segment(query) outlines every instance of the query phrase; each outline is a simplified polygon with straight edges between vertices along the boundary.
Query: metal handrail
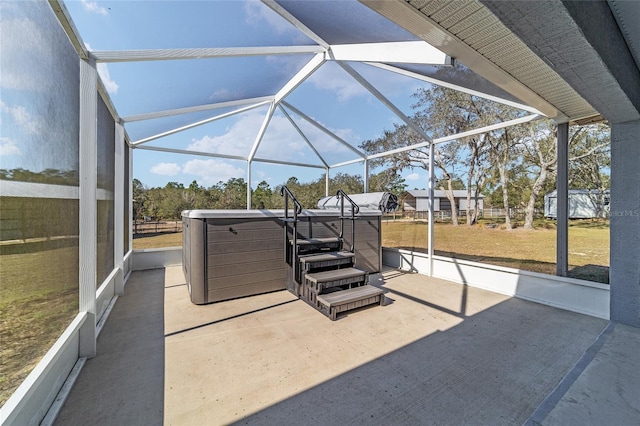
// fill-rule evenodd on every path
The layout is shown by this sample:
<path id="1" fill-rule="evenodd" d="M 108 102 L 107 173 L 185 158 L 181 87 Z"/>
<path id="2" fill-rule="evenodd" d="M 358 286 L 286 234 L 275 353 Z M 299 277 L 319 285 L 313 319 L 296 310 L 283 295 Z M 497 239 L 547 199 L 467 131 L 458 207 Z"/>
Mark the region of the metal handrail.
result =
<path id="1" fill-rule="evenodd" d="M 285 197 L 285 219 L 288 219 L 288 200 L 291 199 L 294 205 L 294 220 L 297 220 L 297 215 L 302 212 L 302 207 L 301 205 L 293 194 L 288 188 L 287 186 L 283 186 L 280 191 L 280 195 Z"/>
<path id="2" fill-rule="evenodd" d="M 351 205 L 351 215 L 350 219 L 352 222 L 352 233 L 351 246 L 350 251 L 355 254 L 355 214 L 359 214 L 359 207 L 342 189 L 338 189 L 336 196 L 340 201 L 340 214 L 341 224 L 340 237 L 342 240 L 344 233 L 344 200 L 346 199 Z"/>
<path id="3" fill-rule="evenodd" d="M 289 252 L 288 247 L 289 243 L 288 234 L 288 218 L 289 220 L 288 212 L 289 208 L 288 203 L 290 198 L 294 205 L 293 211 L 292 230 L 292 250 L 291 265 L 293 273 L 293 280 L 297 282 L 297 275 L 296 271 L 298 259 L 297 234 L 297 228 L 298 216 L 302 211 L 302 207 L 301 205 L 291 191 L 285 186 L 283 186 L 280 191 L 280 195 L 285 197 L 285 216 L 284 239 L 285 261 L 289 260 Z"/>

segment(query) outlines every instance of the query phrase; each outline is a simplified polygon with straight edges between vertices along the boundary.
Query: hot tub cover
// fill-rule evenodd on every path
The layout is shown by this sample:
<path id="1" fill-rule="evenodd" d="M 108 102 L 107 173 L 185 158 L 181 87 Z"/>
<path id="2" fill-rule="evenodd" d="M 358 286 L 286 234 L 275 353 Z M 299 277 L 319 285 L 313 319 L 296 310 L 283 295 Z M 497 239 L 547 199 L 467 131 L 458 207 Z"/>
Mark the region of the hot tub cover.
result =
<path id="1" fill-rule="evenodd" d="M 347 195 L 357 204 L 360 209 L 371 209 L 378 210 L 384 213 L 388 212 L 392 212 L 396 210 L 398 206 L 397 196 L 388 192 L 377 192 L 373 193 L 351 194 Z M 329 197 L 324 197 L 319 200 L 317 205 L 318 209 L 340 209 L 340 202 L 338 196 L 331 196 Z M 345 209 L 350 209 L 351 205 L 345 201 Z"/>

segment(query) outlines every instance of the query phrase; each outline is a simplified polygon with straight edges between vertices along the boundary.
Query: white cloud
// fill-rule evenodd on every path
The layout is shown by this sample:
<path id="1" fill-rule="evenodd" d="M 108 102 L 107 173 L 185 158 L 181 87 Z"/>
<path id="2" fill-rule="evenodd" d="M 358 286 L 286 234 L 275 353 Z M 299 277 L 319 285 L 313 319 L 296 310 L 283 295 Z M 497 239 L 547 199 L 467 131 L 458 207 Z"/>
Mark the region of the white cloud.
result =
<path id="1" fill-rule="evenodd" d="M 89 12 L 94 13 L 105 16 L 109 14 L 106 8 L 99 6 L 98 5 L 96 1 L 81 0 L 84 9 Z"/>
<path id="2" fill-rule="evenodd" d="M 175 163 L 158 163 L 151 168 L 150 171 L 155 174 L 161 175 L 172 176 L 179 174 L 182 171 L 179 165 Z"/>
<path id="3" fill-rule="evenodd" d="M 254 1 L 246 1 L 244 4 L 244 10 L 246 18 L 246 22 L 250 24 L 258 24 L 264 22 L 270 27 L 280 34 L 289 32 L 294 33 L 298 32 L 293 25 L 288 22 L 268 7 L 260 2 Z"/>
<path id="4" fill-rule="evenodd" d="M 254 141 L 263 118 L 261 114 L 252 113 L 242 117 L 231 126 L 225 134 L 217 136 L 211 136 L 207 135 L 199 139 L 193 139 L 191 144 L 186 149 L 191 150 L 213 153 L 242 156 L 247 157 Z"/>
<path id="5" fill-rule="evenodd" d="M 348 74 L 338 66 L 332 63 L 327 63 L 321 67 L 310 76 L 308 81 L 314 84 L 319 90 L 328 90 L 334 92 L 337 96 L 339 102 L 343 103 L 354 97 L 368 95 L 368 91 Z"/>
<path id="6" fill-rule="evenodd" d="M 405 175 L 405 180 L 412 181 L 419 180 L 420 178 L 419 174 L 417 173 L 412 173 L 406 176 Z"/>
<path id="7" fill-rule="evenodd" d="M 268 184 L 272 184 L 274 180 L 273 177 L 271 177 L 261 170 L 255 170 L 257 171 L 252 171 L 252 188 L 256 188 L 260 183 L 264 181 L 268 183 Z"/>
<path id="8" fill-rule="evenodd" d="M 0 38 L 2 42 L 2 58 L 12 58 L 2 62 L 2 79 L 0 79 L 0 87 L 18 90 L 27 90 L 37 92 L 44 92 L 51 89 L 57 80 L 51 77 L 50 70 L 57 69 L 53 49 L 48 48 L 51 44 L 49 40 L 50 36 L 43 31 L 44 27 L 27 18 L 21 19 L 3 19 L 0 29 Z"/>
<path id="9" fill-rule="evenodd" d="M 118 90 L 119 86 L 115 81 L 111 79 L 107 64 L 105 63 L 99 63 L 96 67 L 99 74 L 103 82 L 108 93 L 112 94 L 116 94 Z"/>
<path id="10" fill-rule="evenodd" d="M 216 101 L 220 100 L 224 101 L 225 100 L 241 98 L 242 97 L 242 93 L 238 91 L 232 91 L 226 88 L 223 88 L 213 93 L 209 96 L 209 100 Z"/>
<path id="11" fill-rule="evenodd" d="M 319 160 L 299 134 L 286 118 L 280 115 L 274 115 L 271 120 L 259 147 L 255 154 L 257 158 L 277 159 L 287 161 L 305 162 L 313 164 L 321 164 Z M 257 112 L 252 112 L 243 115 L 232 124 L 224 134 L 215 136 L 205 136 L 199 139 L 194 139 L 187 149 L 189 150 L 228 155 L 234 155 L 246 158 L 250 152 L 264 118 L 264 114 Z M 294 116 L 294 120 L 321 153 L 329 153 L 333 155 L 349 152 L 348 148 L 318 129 Z M 350 129 L 329 129 L 346 141 L 357 140 L 357 135 Z M 351 159 L 351 155 L 344 159 Z"/>
<path id="12" fill-rule="evenodd" d="M 251 150 L 264 119 L 264 114 L 253 112 L 242 116 L 229 128 L 225 134 L 217 136 L 208 136 L 193 141 L 186 149 L 198 151 L 247 157 Z M 286 159 L 291 159 L 298 156 L 304 149 L 305 144 L 297 132 L 283 116 L 273 116 L 257 152 L 258 157 Z"/>
<path id="13" fill-rule="evenodd" d="M 5 137 L 0 137 L 0 155 L 5 156 L 14 155 L 18 156 L 22 154 L 21 150 L 20 150 L 15 141 Z"/>
<path id="14" fill-rule="evenodd" d="M 194 175 L 198 177 L 198 182 L 203 185 L 208 187 L 220 181 L 226 182 L 231 178 L 243 177 L 245 173 L 245 170 L 241 168 L 235 167 L 221 160 L 215 159 L 199 160 L 201 159 L 195 159 L 187 162 L 183 165 L 182 171 L 186 174 Z"/>
<path id="15" fill-rule="evenodd" d="M 21 128 L 24 133 L 32 135 L 35 134 L 44 134 L 45 126 L 39 118 L 34 116 L 25 109 L 27 108 L 20 106 L 10 106 L 1 101 L 0 102 L 0 110 L 5 113 L 8 113 L 16 124 Z"/>

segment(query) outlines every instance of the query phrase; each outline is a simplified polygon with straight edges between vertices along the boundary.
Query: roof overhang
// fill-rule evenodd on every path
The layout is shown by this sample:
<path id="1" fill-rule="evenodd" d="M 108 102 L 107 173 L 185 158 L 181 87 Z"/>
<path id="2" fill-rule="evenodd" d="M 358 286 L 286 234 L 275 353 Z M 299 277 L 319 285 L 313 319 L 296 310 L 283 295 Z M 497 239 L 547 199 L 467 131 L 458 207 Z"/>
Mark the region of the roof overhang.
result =
<path id="1" fill-rule="evenodd" d="M 612 0 L 608 2 L 594 1 L 586 8 L 584 2 L 527 2 L 476 0 L 448 3 L 444 8 L 441 2 L 418 0 L 409 1 L 397 0 L 359 0 L 411 32 L 501 88 L 559 122 L 568 121 L 583 124 L 606 119 L 612 121 L 626 121 L 640 118 L 640 76 L 636 59 L 640 50 L 640 31 L 631 23 L 634 16 L 640 16 L 640 3 Z"/>

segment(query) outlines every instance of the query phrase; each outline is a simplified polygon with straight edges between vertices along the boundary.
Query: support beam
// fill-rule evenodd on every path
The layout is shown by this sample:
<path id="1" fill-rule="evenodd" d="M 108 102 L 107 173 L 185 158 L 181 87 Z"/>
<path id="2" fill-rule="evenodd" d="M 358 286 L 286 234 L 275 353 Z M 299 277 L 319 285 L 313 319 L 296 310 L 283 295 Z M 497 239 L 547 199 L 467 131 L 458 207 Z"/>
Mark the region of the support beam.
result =
<path id="1" fill-rule="evenodd" d="M 251 105 L 232 111 L 204 120 L 184 126 L 165 132 L 145 138 L 139 140 L 131 143 L 130 145 L 135 146 L 139 145 L 173 134 L 209 123 L 218 120 L 234 115 L 242 113 L 265 105 L 270 103 L 269 101 L 266 101 Z"/>
<path id="2" fill-rule="evenodd" d="M 325 197 L 327 197 L 329 196 L 330 184 L 330 169 L 328 166 L 325 171 Z"/>
<path id="3" fill-rule="evenodd" d="M 320 169 L 324 169 L 325 167 L 324 165 L 316 164 L 303 163 L 281 160 L 271 159 L 256 157 L 252 160 L 255 162 L 274 164 L 286 165 L 300 167 L 304 167 Z"/>
<path id="4" fill-rule="evenodd" d="M 68 36 L 71 43 L 78 54 L 81 60 L 86 60 L 89 58 L 89 54 L 85 44 L 82 39 L 69 13 L 62 0 L 49 0 L 50 5 Z"/>
<path id="5" fill-rule="evenodd" d="M 97 262 L 96 256 L 97 244 L 97 108 L 97 97 L 98 93 L 97 82 L 98 76 L 94 61 L 80 61 L 80 102 L 79 173 L 80 177 L 79 190 L 79 312 L 87 312 L 87 319 L 80 330 L 79 337 L 79 357 L 94 357 L 96 353 L 96 284 Z"/>
<path id="6" fill-rule="evenodd" d="M 640 327 L 640 171 L 637 164 L 640 157 L 640 120 L 628 122 L 612 124 L 611 143 L 611 190 L 610 223 L 610 320 Z"/>
<path id="7" fill-rule="evenodd" d="M 247 161 L 247 157 L 242 156 L 222 154 L 199 151 L 195 151 L 178 149 L 160 147 L 145 145 L 135 147 L 135 149 L 182 154 L 208 157 L 242 161 Z M 300 167 L 304 167 L 324 169 L 325 165 L 315 164 L 303 163 L 273 159 L 254 157 L 253 162 L 287 165 Z"/>
<path id="8" fill-rule="evenodd" d="M 199 151 L 195 151 L 179 149 L 168 148 L 152 146 L 144 145 L 140 146 L 134 146 L 135 149 L 172 153 L 190 155 L 202 156 L 206 157 L 219 158 L 234 160 L 246 161 L 248 159 L 243 156 L 221 154 Z"/>
<path id="9" fill-rule="evenodd" d="M 556 147 L 557 153 L 557 176 L 556 180 L 557 196 L 557 233 L 556 256 L 556 274 L 559 276 L 567 276 L 568 272 L 568 170 L 569 166 L 568 157 L 568 123 L 562 123 L 557 125 L 557 143 Z"/>
<path id="10" fill-rule="evenodd" d="M 318 129 L 343 145 L 349 149 L 363 159 L 367 156 L 366 155 L 332 132 L 305 114 L 301 111 L 285 101 L 282 101 L 281 103 L 296 114 Z"/>
<path id="11" fill-rule="evenodd" d="M 359 158 L 361 159 L 355 159 L 342 162 L 333 164 L 329 166 L 332 168 L 342 167 L 345 166 L 362 162 L 366 159 L 363 158 Z"/>
<path id="12" fill-rule="evenodd" d="M 251 178 L 251 167 L 252 163 L 250 159 L 247 162 L 247 181 L 246 185 L 247 189 L 247 204 L 246 208 L 247 210 L 251 210 L 252 195 Z"/>
<path id="13" fill-rule="evenodd" d="M 328 165 L 320 153 L 316 149 L 310 141 L 295 122 L 286 110 L 281 106 L 283 105 L 278 105 L 279 109 L 288 120 L 298 133 L 321 161 L 325 167 L 329 167 Z"/>
<path id="14" fill-rule="evenodd" d="M 125 155 L 124 150 L 128 148 L 124 139 L 124 129 L 121 123 L 115 123 L 115 159 L 114 184 L 114 266 L 117 271 L 115 282 L 115 295 L 124 295 L 124 217 L 129 213 L 124 211 L 125 202 L 123 189 L 125 184 L 124 180 L 125 176 L 125 168 L 129 165 L 124 163 L 125 159 Z"/>
<path id="15" fill-rule="evenodd" d="M 186 114 L 210 110 L 233 107 L 259 104 L 263 105 L 273 101 L 274 97 L 272 96 L 264 96 L 266 97 L 261 97 L 238 100 L 222 102 L 204 105 L 168 110 L 133 115 L 122 118 L 122 121 L 126 123 L 159 118 L 170 116 Z"/>
<path id="16" fill-rule="evenodd" d="M 105 105 L 109 111 L 115 122 L 122 122 L 121 118 L 120 118 L 107 90 L 99 75 L 98 82 L 97 81 L 98 89 L 98 94 L 102 99 Z"/>
<path id="17" fill-rule="evenodd" d="M 429 147 L 428 190 L 429 194 L 428 211 L 428 246 L 429 276 L 433 277 L 434 273 L 433 272 L 434 262 L 433 258 L 434 252 L 434 224 L 435 220 L 434 209 L 434 194 L 435 182 L 434 165 L 435 145 L 431 144 Z"/>
<path id="18" fill-rule="evenodd" d="M 233 57 L 264 56 L 306 54 L 323 53 L 327 50 L 320 46 L 274 46 L 252 47 L 228 47 L 206 48 L 162 49 L 136 50 L 100 51 L 92 51 L 89 53 L 96 61 L 105 63 L 120 62 L 161 61 L 218 58 Z"/>
<path id="19" fill-rule="evenodd" d="M 308 37 L 319 45 L 325 48 L 329 48 L 329 44 L 295 17 L 284 8 L 280 5 L 274 0 L 262 0 L 262 4 L 263 3 L 270 8 L 279 15 L 296 27 L 300 31 Z"/>
<path id="20" fill-rule="evenodd" d="M 276 94 L 274 98 L 276 103 L 280 102 L 284 99 L 303 82 L 325 62 L 325 54 L 322 53 L 317 54 L 284 85 Z"/>
<path id="21" fill-rule="evenodd" d="M 423 41 L 404 41 L 400 42 L 372 43 L 347 44 L 331 45 L 331 53 L 334 59 L 338 61 L 376 62 L 395 63 L 403 63 L 437 65 L 442 66 L 452 64 L 452 59 L 442 52 Z"/>
<path id="22" fill-rule="evenodd" d="M 414 72 L 406 70 L 384 63 L 369 63 L 366 64 L 391 72 L 392 72 L 421 81 L 447 88 L 492 101 L 536 114 L 544 115 L 538 110 L 528 105 L 511 101 L 461 86 L 430 77 Z"/>
<path id="23" fill-rule="evenodd" d="M 355 80 L 363 86 L 381 102 L 386 106 L 412 130 L 418 135 L 426 141 L 430 143 L 432 140 L 418 125 L 411 120 L 370 83 L 349 65 L 343 62 L 337 62 L 339 66 L 352 76 Z"/>
<path id="24" fill-rule="evenodd" d="M 503 122 L 456 134 L 434 139 L 433 144 L 439 144 L 459 139 L 466 137 L 480 134 L 516 125 L 525 123 L 543 118 L 541 115 L 534 114 L 516 119 Z M 383 152 L 384 153 L 374 154 L 367 156 L 368 160 L 387 156 L 395 154 L 429 146 L 430 142 L 423 142 Z"/>
<path id="25" fill-rule="evenodd" d="M 128 241 L 128 245 L 129 251 L 133 251 L 133 232 L 134 224 L 133 191 L 133 150 L 127 142 L 125 145 L 125 149 L 129 150 L 128 157 L 129 161 L 127 166 L 129 171 L 128 175 L 129 177 L 129 192 L 128 190 L 129 196 L 128 205 L 129 207 L 128 212 L 129 218 Z M 125 141 L 129 140 L 125 136 Z"/>
<path id="26" fill-rule="evenodd" d="M 248 157 L 248 161 L 251 162 L 255 156 L 257 149 L 258 149 L 266 131 L 273 115 L 276 105 L 273 101 L 269 106 L 269 108 L 264 118 L 253 145 L 249 153 Z"/>
<path id="27" fill-rule="evenodd" d="M 363 163 L 364 163 L 363 172 L 363 177 L 364 193 L 368 193 L 369 191 L 369 165 L 368 160 L 365 159 Z"/>

